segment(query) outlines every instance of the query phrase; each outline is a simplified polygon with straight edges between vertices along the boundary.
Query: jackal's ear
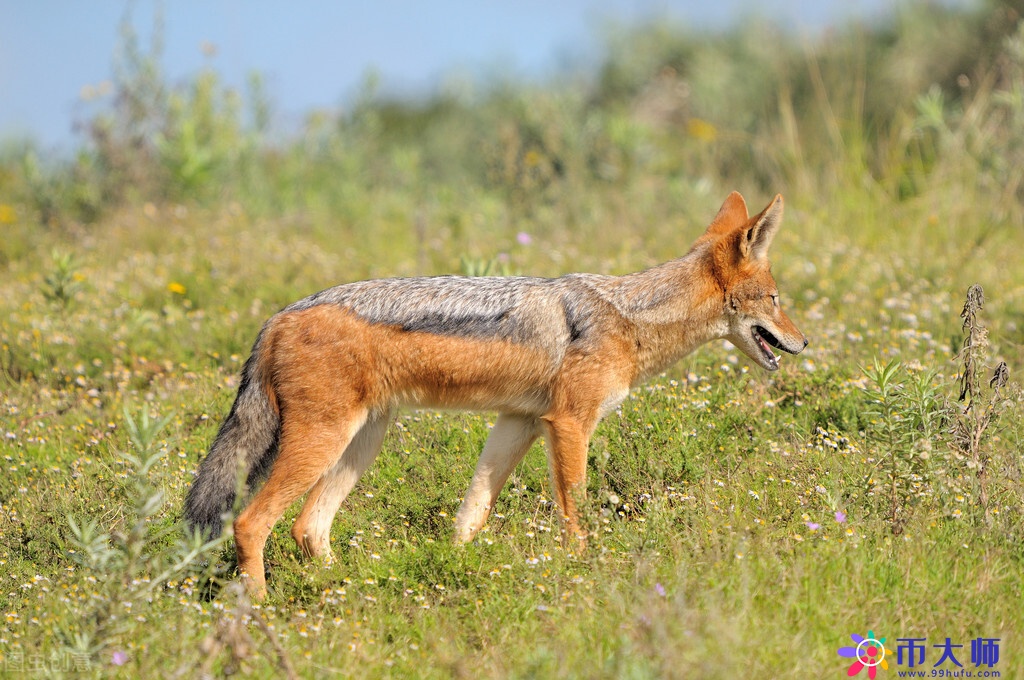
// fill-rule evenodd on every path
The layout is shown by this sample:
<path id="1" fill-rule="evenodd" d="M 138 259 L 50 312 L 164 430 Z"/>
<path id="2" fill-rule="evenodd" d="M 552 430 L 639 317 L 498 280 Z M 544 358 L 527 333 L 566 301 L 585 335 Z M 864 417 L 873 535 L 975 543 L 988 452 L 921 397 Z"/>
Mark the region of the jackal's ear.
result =
<path id="1" fill-rule="evenodd" d="M 738 192 L 732 191 L 726 199 L 715 217 L 705 232 L 705 236 L 721 236 L 733 232 L 748 221 L 747 207 L 743 198 Z"/>
<path id="2" fill-rule="evenodd" d="M 781 195 L 776 195 L 772 202 L 758 215 L 750 221 L 749 226 L 745 226 L 740 237 L 740 251 L 745 258 L 754 259 L 766 259 L 768 250 L 775 235 L 781 223 L 783 212 L 783 199 Z"/>

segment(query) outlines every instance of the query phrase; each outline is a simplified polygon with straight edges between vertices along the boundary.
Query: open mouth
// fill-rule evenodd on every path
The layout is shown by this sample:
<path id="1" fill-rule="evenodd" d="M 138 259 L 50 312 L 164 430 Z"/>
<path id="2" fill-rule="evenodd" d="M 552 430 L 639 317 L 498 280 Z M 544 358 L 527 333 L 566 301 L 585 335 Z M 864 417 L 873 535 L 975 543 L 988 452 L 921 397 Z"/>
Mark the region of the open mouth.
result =
<path id="1" fill-rule="evenodd" d="M 778 368 L 778 361 L 779 357 L 775 355 L 771 348 L 774 348 L 786 351 L 776 337 L 766 329 L 760 326 L 755 325 L 752 329 L 752 335 L 762 352 L 767 365 L 774 370 Z"/>

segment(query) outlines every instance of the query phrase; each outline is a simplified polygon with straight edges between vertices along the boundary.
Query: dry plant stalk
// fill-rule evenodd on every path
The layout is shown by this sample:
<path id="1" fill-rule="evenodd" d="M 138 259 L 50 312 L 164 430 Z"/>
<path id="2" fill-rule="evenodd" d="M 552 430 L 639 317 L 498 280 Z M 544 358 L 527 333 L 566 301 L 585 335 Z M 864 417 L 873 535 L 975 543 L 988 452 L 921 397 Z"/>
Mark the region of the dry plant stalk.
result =
<path id="1" fill-rule="evenodd" d="M 991 456 L 982 444 L 986 432 L 998 414 L 1002 398 L 1001 391 L 1008 384 L 1009 370 L 1005 362 L 1000 362 L 988 384 L 992 392 L 986 403 L 982 392 L 981 379 L 986 353 L 988 330 L 977 320 L 977 315 L 984 305 L 984 291 L 978 283 L 968 288 L 966 301 L 961 314 L 963 321 L 962 328 L 967 334 L 956 360 L 961 364 L 959 404 L 955 406 L 952 433 L 952 444 L 959 453 L 968 459 L 968 464 L 974 471 L 979 491 L 979 497 L 984 513 L 988 516 L 988 501 L 987 475 Z"/>
<path id="2" fill-rule="evenodd" d="M 214 662 L 226 649 L 230 654 L 230 660 L 218 672 L 226 677 L 243 671 L 243 663 L 259 649 L 249 632 L 249 622 L 263 632 L 274 654 L 279 671 L 289 680 L 295 680 L 299 677 L 286 652 L 274 632 L 254 609 L 242 585 L 236 581 L 226 586 L 225 590 L 233 594 L 237 604 L 230 613 L 226 611 L 219 619 L 214 630 L 200 642 L 199 648 L 202 658 L 194 663 L 182 667 L 173 675 L 178 678 L 198 669 L 200 678 L 215 678 Z"/>

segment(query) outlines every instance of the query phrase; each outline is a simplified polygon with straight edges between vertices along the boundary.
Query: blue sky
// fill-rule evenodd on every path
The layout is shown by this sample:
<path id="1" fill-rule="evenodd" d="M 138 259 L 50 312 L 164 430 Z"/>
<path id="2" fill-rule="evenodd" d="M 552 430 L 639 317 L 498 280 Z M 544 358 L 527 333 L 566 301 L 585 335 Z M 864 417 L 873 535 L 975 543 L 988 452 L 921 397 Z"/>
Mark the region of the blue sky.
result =
<path id="1" fill-rule="evenodd" d="M 876 15 L 894 4 L 893 0 L 767 0 L 552 0 L 400 1 L 396 0 L 272 2 L 268 0 L 135 0 L 0 0 L 0 139 L 28 136 L 47 148 L 74 145 L 73 121 L 84 119 L 91 109 L 81 99 L 82 88 L 110 80 L 121 22 L 128 10 L 144 46 L 148 45 L 158 7 L 163 14 L 163 69 L 170 82 L 180 82 L 209 64 L 233 85 L 241 86 L 253 70 L 263 74 L 282 126 L 287 127 L 312 108 L 338 108 L 352 99 L 370 69 L 377 71 L 385 93 L 427 93 L 452 76 L 477 82 L 493 72 L 524 79 L 541 79 L 569 64 L 587 63 L 599 58 L 601 27 L 611 22 L 627 24 L 653 18 L 665 18 L 695 27 L 722 27 L 757 14 L 802 32 L 813 32 L 844 17 Z M 203 54 L 204 42 L 217 46 L 213 57 Z"/>

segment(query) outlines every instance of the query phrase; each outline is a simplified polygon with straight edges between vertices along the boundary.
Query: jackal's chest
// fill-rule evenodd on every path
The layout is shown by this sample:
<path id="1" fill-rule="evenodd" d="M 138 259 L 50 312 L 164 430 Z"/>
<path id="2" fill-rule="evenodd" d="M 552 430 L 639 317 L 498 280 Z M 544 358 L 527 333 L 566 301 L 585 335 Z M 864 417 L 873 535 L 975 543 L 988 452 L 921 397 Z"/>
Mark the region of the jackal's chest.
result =
<path id="1" fill-rule="evenodd" d="M 600 417 L 602 418 L 618 408 L 629 395 L 629 389 L 627 385 L 623 387 L 617 388 L 607 395 L 600 405 Z"/>

